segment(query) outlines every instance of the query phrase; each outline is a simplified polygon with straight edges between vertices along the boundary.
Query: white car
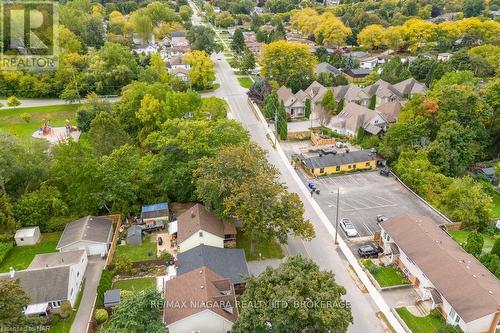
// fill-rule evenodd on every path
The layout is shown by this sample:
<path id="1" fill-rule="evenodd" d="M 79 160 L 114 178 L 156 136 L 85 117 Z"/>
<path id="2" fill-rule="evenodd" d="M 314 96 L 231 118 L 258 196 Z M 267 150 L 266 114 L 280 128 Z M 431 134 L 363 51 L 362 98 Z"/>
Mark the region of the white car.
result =
<path id="1" fill-rule="evenodd" d="M 340 222 L 340 225 L 342 229 L 348 237 L 354 237 L 358 236 L 358 233 L 356 229 L 352 223 L 348 218 L 342 218 Z"/>

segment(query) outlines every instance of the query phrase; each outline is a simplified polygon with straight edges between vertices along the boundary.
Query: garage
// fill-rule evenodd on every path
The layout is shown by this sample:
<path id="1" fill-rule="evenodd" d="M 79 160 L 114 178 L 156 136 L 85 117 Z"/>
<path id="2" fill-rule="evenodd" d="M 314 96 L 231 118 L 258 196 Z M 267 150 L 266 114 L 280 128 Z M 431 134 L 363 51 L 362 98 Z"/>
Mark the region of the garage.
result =
<path id="1" fill-rule="evenodd" d="M 106 244 L 92 244 L 87 246 L 87 252 L 89 256 L 93 255 L 97 255 L 101 256 L 107 254 L 107 250 L 108 248 Z"/>

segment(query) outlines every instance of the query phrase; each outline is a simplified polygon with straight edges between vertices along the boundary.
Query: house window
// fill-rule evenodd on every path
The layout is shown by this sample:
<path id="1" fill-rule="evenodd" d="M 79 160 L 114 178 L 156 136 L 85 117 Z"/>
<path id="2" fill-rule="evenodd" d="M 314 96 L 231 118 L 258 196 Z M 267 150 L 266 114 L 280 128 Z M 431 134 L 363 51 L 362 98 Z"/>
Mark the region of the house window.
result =
<path id="1" fill-rule="evenodd" d="M 352 167 L 354 168 L 352 169 L 356 169 L 356 165 L 354 163 Z"/>
<path id="2" fill-rule="evenodd" d="M 203 233 L 201 230 L 199 233 L 199 237 L 203 237 Z"/>
<path id="3" fill-rule="evenodd" d="M 459 323 L 460 319 L 461 319 L 460 317 L 452 307 L 450 307 L 450 310 L 448 314 L 449 314 L 449 319 L 450 317 L 452 322 L 453 321 L 455 323 Z"/>
<path id="4" fill-rule="evenodd" d="M 81 262 L 82 264 L 84 261 L 84 257 L 82 257 Z"/>
<path id="5" fill-rule="evenodd" d="M 324 168 L 320 168 L 320 172 L 319 170 L 320 173 L 324 173 Z"/>
<path id="6" fill-rule="evenodd" d="M 24 241 L 24 238 L 20 238 L 20 241 Z"/>
<path id="7" fill-rule="evenodd" d="M 340 166 L 336 166 L 336 171 L 340 171 Z"/>
<path id="8" fill-rule="evenodd" d="M 72 297 L 73 292 L 73 288 L 71 288 L 70 294 Z"/>
<path id="9" fill-rule="evenodd" d="M 390 241 L 390 236 L 386 233 L 385 232 L 384 238 L 386 241 Z"/>
<path id="10" fill-rule="evenodd" d="M 365 165 L 366 166 L 370 166 L 370 162 L 366 162 Z"/>

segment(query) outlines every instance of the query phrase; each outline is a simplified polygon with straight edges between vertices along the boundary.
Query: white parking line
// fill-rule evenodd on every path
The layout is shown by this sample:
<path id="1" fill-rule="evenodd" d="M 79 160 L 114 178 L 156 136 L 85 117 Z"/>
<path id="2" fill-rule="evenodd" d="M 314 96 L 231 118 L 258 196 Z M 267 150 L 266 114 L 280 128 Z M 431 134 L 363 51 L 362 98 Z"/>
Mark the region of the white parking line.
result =
<path id="1" fill-rule="evenodd" d="M 374 235 L 374 234 L 370 228 L 363 222 L 362 224 L 368 232 L 369 235 Z"/>
<path id="2" fill-rule="evenodd" d="M 374 198 L 377 198 L 382 201 L 387 203 L 388 204 L 393 204 L 393 202 L 389 200 L 379 196 L 374 196 Z"/>

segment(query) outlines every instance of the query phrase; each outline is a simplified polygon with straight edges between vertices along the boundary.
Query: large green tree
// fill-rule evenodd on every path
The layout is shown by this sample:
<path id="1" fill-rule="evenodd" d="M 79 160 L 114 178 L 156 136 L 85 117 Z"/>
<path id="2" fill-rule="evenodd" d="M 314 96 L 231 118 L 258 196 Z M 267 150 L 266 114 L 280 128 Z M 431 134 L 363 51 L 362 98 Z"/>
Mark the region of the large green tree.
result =
<path id="1" fill-rule="evenodd" d="M 8 241 L 12 240 L 12 237 L 14 234 L 18 225 L 17 224 L 14 217 L 13 208 L 10 198 L 4 190 L 0 188 L 0 242 Z"/>
<path id="2" fill-rule="evenodd" d="M 223 49 L 222 45 L 216 42 L 216 37 L 215 33 L 211 28 L 204 26 L 194 26 L 188 31 L 187 37 L 193 50 L 205 51 L 208 55 L 214 52 L 221 52 Z"/>
<path id="3" fill-rule="evenodd" d="M 114 149 L 123 145 L 130 141 L 130 138 L 121 125 L 113 116 L 106 112 L 101 112 L 92 120 L 88 136 L 89 140 L 92 146 L 98 155 L 109 155 Z"/>
<path id="4" fill-rule="evenodd" d="M 231 49 L 235 52 L 239 54 L 243 52 L 246 48 L 246 46 L 242 29 L 236 29 L 233 36 L 231 43 Z"/>
<path id="5" fill-rule="evenodd" d="M 245 291 L 241 298 L 241 310 L 237 321 L 233 327 L 232 332 L 238 333 L 249 332 L 269 332 L 282 333 L 311 331 L 312 332 L 346 332 L 349 325 L 353 320 L 349 304 L 342 298 L 346 293 L 345 289 L 337 284 L 332 273 L 327 271 L 321 271 L 318 265 L 312 261 L 298 256 L 290 258 L 276 269 L 268 268 L 257 277 L 251 277 L 247 279 Z"/>
<path id="6" fill-rule="evenodd" d="M 31 329 L 35 330 L 35 329 L 29 319 L 24 315 L 23 311 L 30 301 L 29 296 L 24 291 L 17 280 L 0 280 L 0 330 L 5 332 L 18 330 L 21 331 L 27 331 Z"/>

